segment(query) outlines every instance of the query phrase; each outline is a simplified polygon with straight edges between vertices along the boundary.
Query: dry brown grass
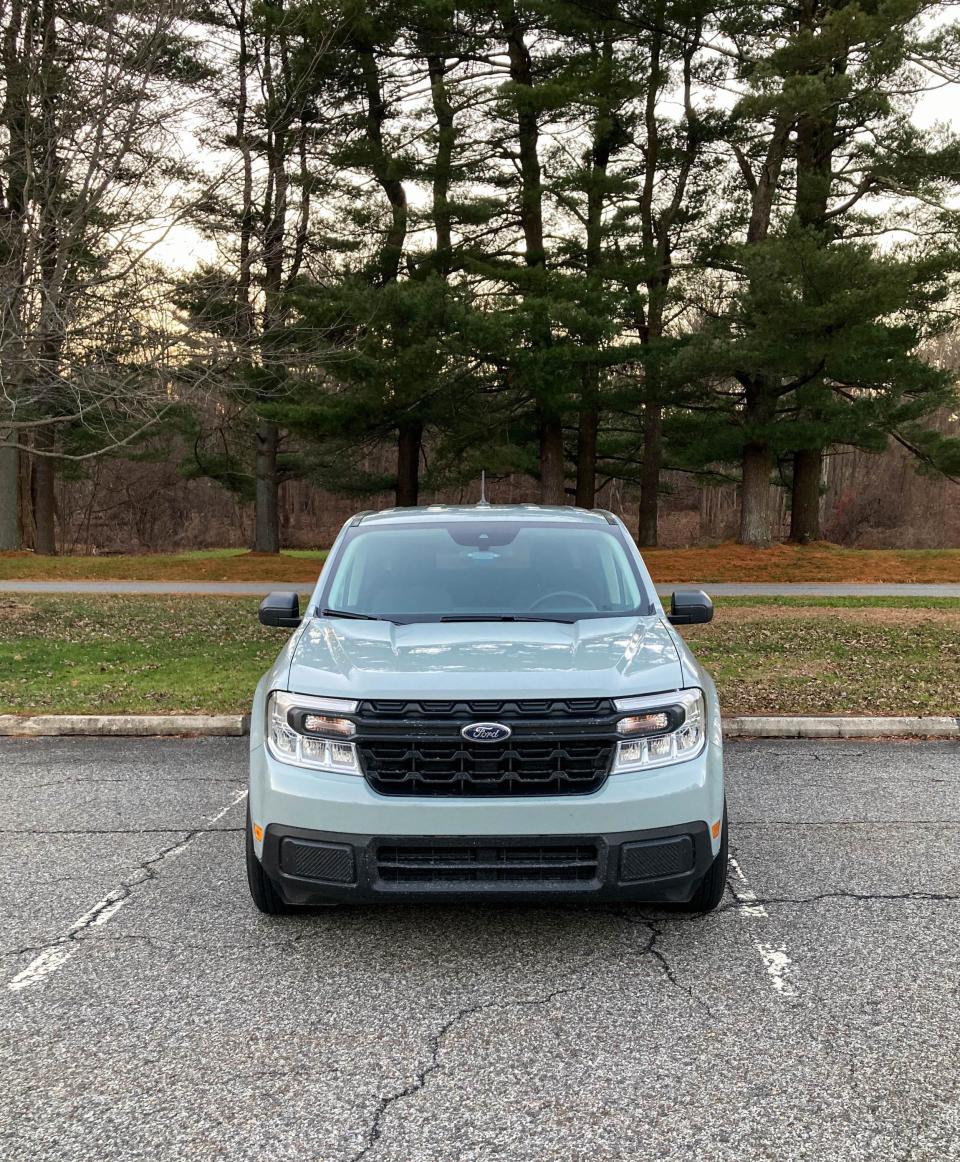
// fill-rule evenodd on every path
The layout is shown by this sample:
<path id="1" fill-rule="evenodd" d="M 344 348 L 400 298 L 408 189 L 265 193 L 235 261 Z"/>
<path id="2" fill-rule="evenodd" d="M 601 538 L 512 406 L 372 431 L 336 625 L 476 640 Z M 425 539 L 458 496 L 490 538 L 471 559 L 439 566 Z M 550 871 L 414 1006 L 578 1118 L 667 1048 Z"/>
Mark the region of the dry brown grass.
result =
<path id="1" fill-rule="evenodd" d="M 644 550 L 644 557 L 656 581 L 716 583 L 862 582 L 941 583 L 960 582 L 960 549 L 934 550 L 881 550 L 847 549 L 825 543 L 802 546 L 784 544 L 756 550 L 733 542 L 706 548 Z"/>
<path id="2" fill-rule="evenodd" d="M 960 549 L 938 550 L 855 550 L 822 543 L 807 546 L 779 545 L 762 550 L 731 543 L 706 548 L 645 550 L 644 555 L 655 581 L 666 583 L 696 583 L 883 582 L 928 583 L 960 582 Z M 71 580 L 246 581 L 315 583 L 326 552 L 285 552 L 277 556 L 230 550 L 177 554 L 42 558 L 30 553 L 0 553 L 0 579 Z"/>

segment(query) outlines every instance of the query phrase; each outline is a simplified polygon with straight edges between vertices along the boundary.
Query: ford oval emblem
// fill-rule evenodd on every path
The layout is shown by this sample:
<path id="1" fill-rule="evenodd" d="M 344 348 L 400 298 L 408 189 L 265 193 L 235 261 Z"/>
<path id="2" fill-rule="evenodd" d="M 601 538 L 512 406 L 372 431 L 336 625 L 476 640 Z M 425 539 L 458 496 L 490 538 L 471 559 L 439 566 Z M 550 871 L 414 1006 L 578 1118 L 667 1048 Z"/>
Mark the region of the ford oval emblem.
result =
<path id="1" fill-rule="evenodd" d="M 467 725 L 461 729 L 461 735 L 466 739 L 473 742 L 488 743 L 495 743 L 504 741 L 511 736 L 512 730 L 509 726 L 492 722 L 483 722 Z"/>

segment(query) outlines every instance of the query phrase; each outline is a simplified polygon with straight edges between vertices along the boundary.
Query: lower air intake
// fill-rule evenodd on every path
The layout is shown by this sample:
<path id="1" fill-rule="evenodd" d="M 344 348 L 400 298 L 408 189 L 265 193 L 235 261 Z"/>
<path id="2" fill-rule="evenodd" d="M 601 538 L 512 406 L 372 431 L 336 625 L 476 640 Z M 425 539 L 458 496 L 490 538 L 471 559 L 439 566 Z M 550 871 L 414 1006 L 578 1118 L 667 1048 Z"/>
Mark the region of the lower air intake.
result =
<path id="1" fill-rule="evenodd" d="M 494 884 L 541 884 L 595 881 L 598 874 L 598 852 L 595 842 L 521 845 L 381 845 L 377 851 L 377 875 L 386 884 L 416 883 L 449 885 L 487 883 Z"/>

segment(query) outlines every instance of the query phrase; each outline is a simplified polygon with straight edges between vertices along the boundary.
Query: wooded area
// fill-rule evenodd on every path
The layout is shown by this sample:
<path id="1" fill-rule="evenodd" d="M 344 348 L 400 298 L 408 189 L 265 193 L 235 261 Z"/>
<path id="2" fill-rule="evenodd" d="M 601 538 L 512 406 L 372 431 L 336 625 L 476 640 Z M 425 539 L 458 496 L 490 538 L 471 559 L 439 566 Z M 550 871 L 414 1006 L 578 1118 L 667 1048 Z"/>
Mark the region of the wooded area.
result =
<path id="1" fill-rule="evenodd" d="M 482 469 L 495 481 L 529 481 L 525 499 L 593 506 L 599 496 L 629 496 L 629 520 L 643 546 L 659 542 L 663 499 L 684 488 L 736 486 L 735 534 L 746 545 L 821 537 L 826 457 L 875 454 L 877 467 L 906 459 L 930 477 L 931 496 L 960 495 L 955 346 L 960 142 L 948 123 L 925 125 L 916 103 L 939 91 L 946 117 L 960 85 L 960 34 L 949 4 L 903 0 L 719 4 L 710 0 L 508 0 L 486 5 L 439 0 L 215 0 L 208 4 L 1 0 L 3 169 L 0 208 L 0 546 L 49 553 L 89 543 L 63 495 L 83 496 L 95 475 L 123 478 L 128 465 L 159 462 L 179 480 L 210 480 L 253 513 L 251 547 L 277 552 L 293 486 L 356 499 L 392 490 L 397 505 L 474 489 Z"/>

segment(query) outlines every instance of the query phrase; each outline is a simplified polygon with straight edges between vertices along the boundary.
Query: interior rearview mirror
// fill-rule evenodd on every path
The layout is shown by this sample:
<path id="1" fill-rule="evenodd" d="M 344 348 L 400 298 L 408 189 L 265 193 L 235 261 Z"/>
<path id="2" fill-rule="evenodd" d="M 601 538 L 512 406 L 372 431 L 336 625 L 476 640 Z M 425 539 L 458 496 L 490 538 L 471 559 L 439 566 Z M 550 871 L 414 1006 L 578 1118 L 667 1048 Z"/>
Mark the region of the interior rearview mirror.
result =
<path id="1" fill-rule="evenodd" d="M 668 618 L 672 625 L 685 625 L 706 623 L 712 620 L 714 611 L 711 599 L 703 590 L 676 590 L 671 597 L 671 606 Z"/>
<path id="2" fill-rule="evenodd" d="M 300 625 L 301 619 L 299 608 L 299 596 L 297 592 L 277 591 L 269 594 L 264 598 L 259 607 L 259 621 L 266 626 L 294 628 Z"/>

